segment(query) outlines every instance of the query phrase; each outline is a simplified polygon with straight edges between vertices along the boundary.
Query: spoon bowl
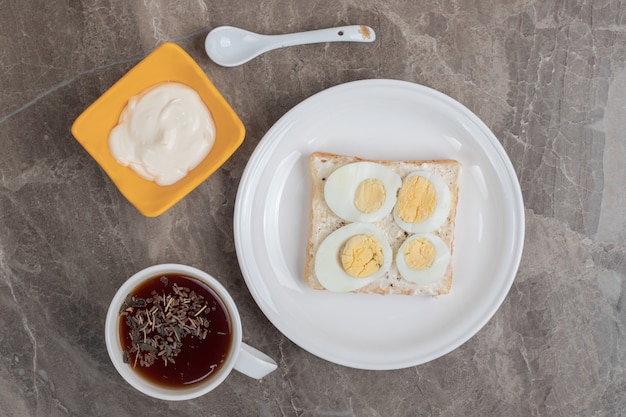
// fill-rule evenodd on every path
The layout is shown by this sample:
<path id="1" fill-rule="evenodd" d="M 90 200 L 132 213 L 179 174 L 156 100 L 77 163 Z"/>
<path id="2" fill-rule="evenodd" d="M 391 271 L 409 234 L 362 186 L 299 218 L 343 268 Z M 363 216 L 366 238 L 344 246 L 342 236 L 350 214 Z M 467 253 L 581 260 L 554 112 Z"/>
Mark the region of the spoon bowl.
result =
<path id="1" fill-rule="evenodd" d="M 241 65 L 266 52 L 283 47 L 316 43 L 333 42 L 357 42 L 364 43 L 373 42 L 376 38 L 375 32 L 371 27 L 363 25 L 346 26 L 287 34 L 273 35 L 264 35 L 231 26 L 221 26 L 214 29 L 207 35 L 205 42 L 205 48 L 208 55 L 214 62 L 221 66 L 230 67 Z"/>

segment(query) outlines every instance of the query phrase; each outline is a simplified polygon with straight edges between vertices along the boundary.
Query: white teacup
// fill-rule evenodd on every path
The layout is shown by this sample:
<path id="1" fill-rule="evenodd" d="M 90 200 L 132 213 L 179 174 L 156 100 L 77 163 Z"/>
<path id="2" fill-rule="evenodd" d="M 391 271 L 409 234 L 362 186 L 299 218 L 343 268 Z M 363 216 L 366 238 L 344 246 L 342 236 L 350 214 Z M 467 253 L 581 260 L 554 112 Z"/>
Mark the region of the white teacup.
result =
<path id="1" fill-rule="evenodd" d="M 191 399 L 206 394 L 222 383 L 233 369 L 253 378 L 260 379 L 277 368 L 277 364 L 271 358 L 254 348 L 242 342 L 242 326 L 240 317 L 234 301 L 227 291 L 215 278 L 204 272 L 192 267 L 176 264 L 162 264 L 150 267 L 138 272 L 126 281 L 119 289 L 110 304 L 106 318 L 105 329 L 105 337 L 108 353 L 115 367 L 122 377 L 132 386 L 141 392 L 149 396 L 165 400 L 182 400 Z M 137 373 L 130 364 L 124 362 L 124 355 L 119 333 L 120 310 L 128 294 L 135 290 L 143 281 L 168 274 L 176 274 L 194 278 L 203 282 L 217 294 L 223 303 L 230 317 L 232 341 L 231 346 L 222 364 L 217 371 L 202 381 L 182 388 L 170 388 L 157 385 Z"/>

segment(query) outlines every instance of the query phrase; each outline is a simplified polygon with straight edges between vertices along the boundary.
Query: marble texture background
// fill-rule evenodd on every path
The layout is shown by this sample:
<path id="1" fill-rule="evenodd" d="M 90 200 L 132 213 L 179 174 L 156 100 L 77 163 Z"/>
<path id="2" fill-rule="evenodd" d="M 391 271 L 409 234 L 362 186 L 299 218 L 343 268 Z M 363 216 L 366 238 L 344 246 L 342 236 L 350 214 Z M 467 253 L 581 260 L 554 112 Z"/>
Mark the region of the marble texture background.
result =
<path id="1" fill-rule="evenodd" d="M 493 416 L 626 416 L 626 9 L 622 0 L 412 0 L 277 0 L 271 1 L 217 0 L 193 1 L 3 0 L 0 9 L 0 417 L 45 416 Z M 314 93 L 344 82 L 368 78 L 394 78 L 423 84 L 448 94 L 470 108 L 492 129 L 507 151 L 519 177 L 525 201 L 526 227 L 525 249 L 516 280 L 497 314 L 476 336 L 456 350 L 430 363 L 398 371 L 365 371 L 338 366 L 311 355 L 279 333 L 256 306 L 243 281 L 234 250 L 232 222 L 235 193 L 247 160 L 264 133 L 289 109 Z M 144 56 L 163 41 L 174 41 L 190 53 L 202 66 L 248 127 L 245 142 L 227 164 L 171 210 L 157 218 L 143 218 L 119 193 L 113 184 L 69 133 L 72 122 L 95 99 Z M 153 400 L 129 388 L 110 364 L 103 338 L 104 317 L 111 297 L 126 277 L 148 265 L 173 261 L 199 267 L 221 277 L 240 307 L 247 340 L 277 359 L 279 370 L 259 382 L 235 373 L 214 392 L 192 401 L 176 403 Z M 264 33 L 280 33 L 355 23 L 371 25 L 379 35 L 375 45 L 325 44 L 294 47 L 269 53 L 241 67 L 223 68 L 211 63 L 202 50 L 207 30 L 220 25 L 236 25 Z"/>

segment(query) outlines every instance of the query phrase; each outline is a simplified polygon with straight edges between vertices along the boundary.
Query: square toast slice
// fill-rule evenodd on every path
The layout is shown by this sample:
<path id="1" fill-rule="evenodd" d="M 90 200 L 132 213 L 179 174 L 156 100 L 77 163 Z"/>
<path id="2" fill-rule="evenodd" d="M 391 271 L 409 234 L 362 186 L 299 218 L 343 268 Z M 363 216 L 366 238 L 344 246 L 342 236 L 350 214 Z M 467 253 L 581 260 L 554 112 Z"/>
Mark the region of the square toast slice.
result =
<path id="1" fill-rule="evenodd" d="M 431 233 L 440 237 L 447 245 L 452 255 L 453 249 L 455 219 L 459 193 L 458 180 L 462 166 L 457 160 L 425 160 L 421 161 L 395 160 L 367 160 L 352 156 L 346 156 L 320 152 L 310 154 L 309 165 L 312 183 L 309 232 L 304 278 L 309 287 L 319 290 L 326 290 L 317 278 L 315 271 L 315 255 L 320 244 L 330 233 L 349 223 L 333 213 L 325 201 L 324 188 L 326 180 L 331 173 L 341 166 L 355 162 L 366 161 L 377 163 L 389 167 L 404 179 L 407 174 L 416 171 L 425 171 L 432 172 L 443 178 L 450 190 L 451 198 L 450 211 L 447 219 L 441 227 Z M 435 296 L 449 294 L 453 277 L 452 256 L 443 277 L 437 282 L 426 285 L 420 285 L 404 279 L 400 274 L 395 262 L 395 257 L 401 245 L 411 234 L 406 232 L 397 225 L 391 213 L 377 222 L 373 222 L 386 236 L 393 252 L 394 260 L 387 274 L 371 283 L 354 291 L 361 293 L 418 295 Z"/>

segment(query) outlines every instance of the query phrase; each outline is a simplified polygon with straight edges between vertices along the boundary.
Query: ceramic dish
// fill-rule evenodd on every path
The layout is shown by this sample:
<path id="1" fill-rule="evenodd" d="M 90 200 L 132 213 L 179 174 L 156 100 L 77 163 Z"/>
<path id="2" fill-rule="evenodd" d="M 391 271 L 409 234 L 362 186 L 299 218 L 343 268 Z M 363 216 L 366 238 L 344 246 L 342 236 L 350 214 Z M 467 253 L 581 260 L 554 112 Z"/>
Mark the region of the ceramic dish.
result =
<path id="1" fill-rule="evenodd" d="M 230 106 L 198 65 L 182 48 L 172 43 L 163 43 L 134 67 L 100 97 L 77 118 L 72 127 L 72 133 L 76 139 L 98 163 L 116 185 L 121 193 L 143 214 L 151 217 L 160 215 L 175 204 L 205 180 L 227 160 L 242 143 L 245 135 L 244 125 Z M 108 135 L 112 128 L 117 125 L 120 114 L 130 98 L 157 84 L 170 81 L 180 82 L 196 90 L 210 111 L 216 126 L 216 139 L 213 147 L 205 159 L 181 180 L 169 186 L 160 186 L 153 182 L 143 179 L 128 167 L 124 167 L 115 161 L 108 148 Z"/>
<path id="2" fill-rule="evenodd" d="M 307 99 L 288 112 L 269 130 L 252 155 L 242 177 L 236 200 L 234 223 L 236 250 L 245 281 L 258 305 L 273 324 L 292 341 L 315 355 L 341 365 L 374 370 L 403 368 L 427 362 L 452 351 L 477 333 L 495 313 L 509 291 L 519 265 L 524 239 L 524 215 L 521 191 L 509 158 L 491 131 L 469 110 L 448 96 L 423 86 L 395 80 L 364 80 L 333 87 Z M 438 298 L 331 293 L 309 289 L 303 279 L 307 241 L 311 182 L 308 169 L 308 157 L 315 150 L 375 159 L 457 159 L 463 164 L 453 257 L 454 277 L 451 293 Z"/>

